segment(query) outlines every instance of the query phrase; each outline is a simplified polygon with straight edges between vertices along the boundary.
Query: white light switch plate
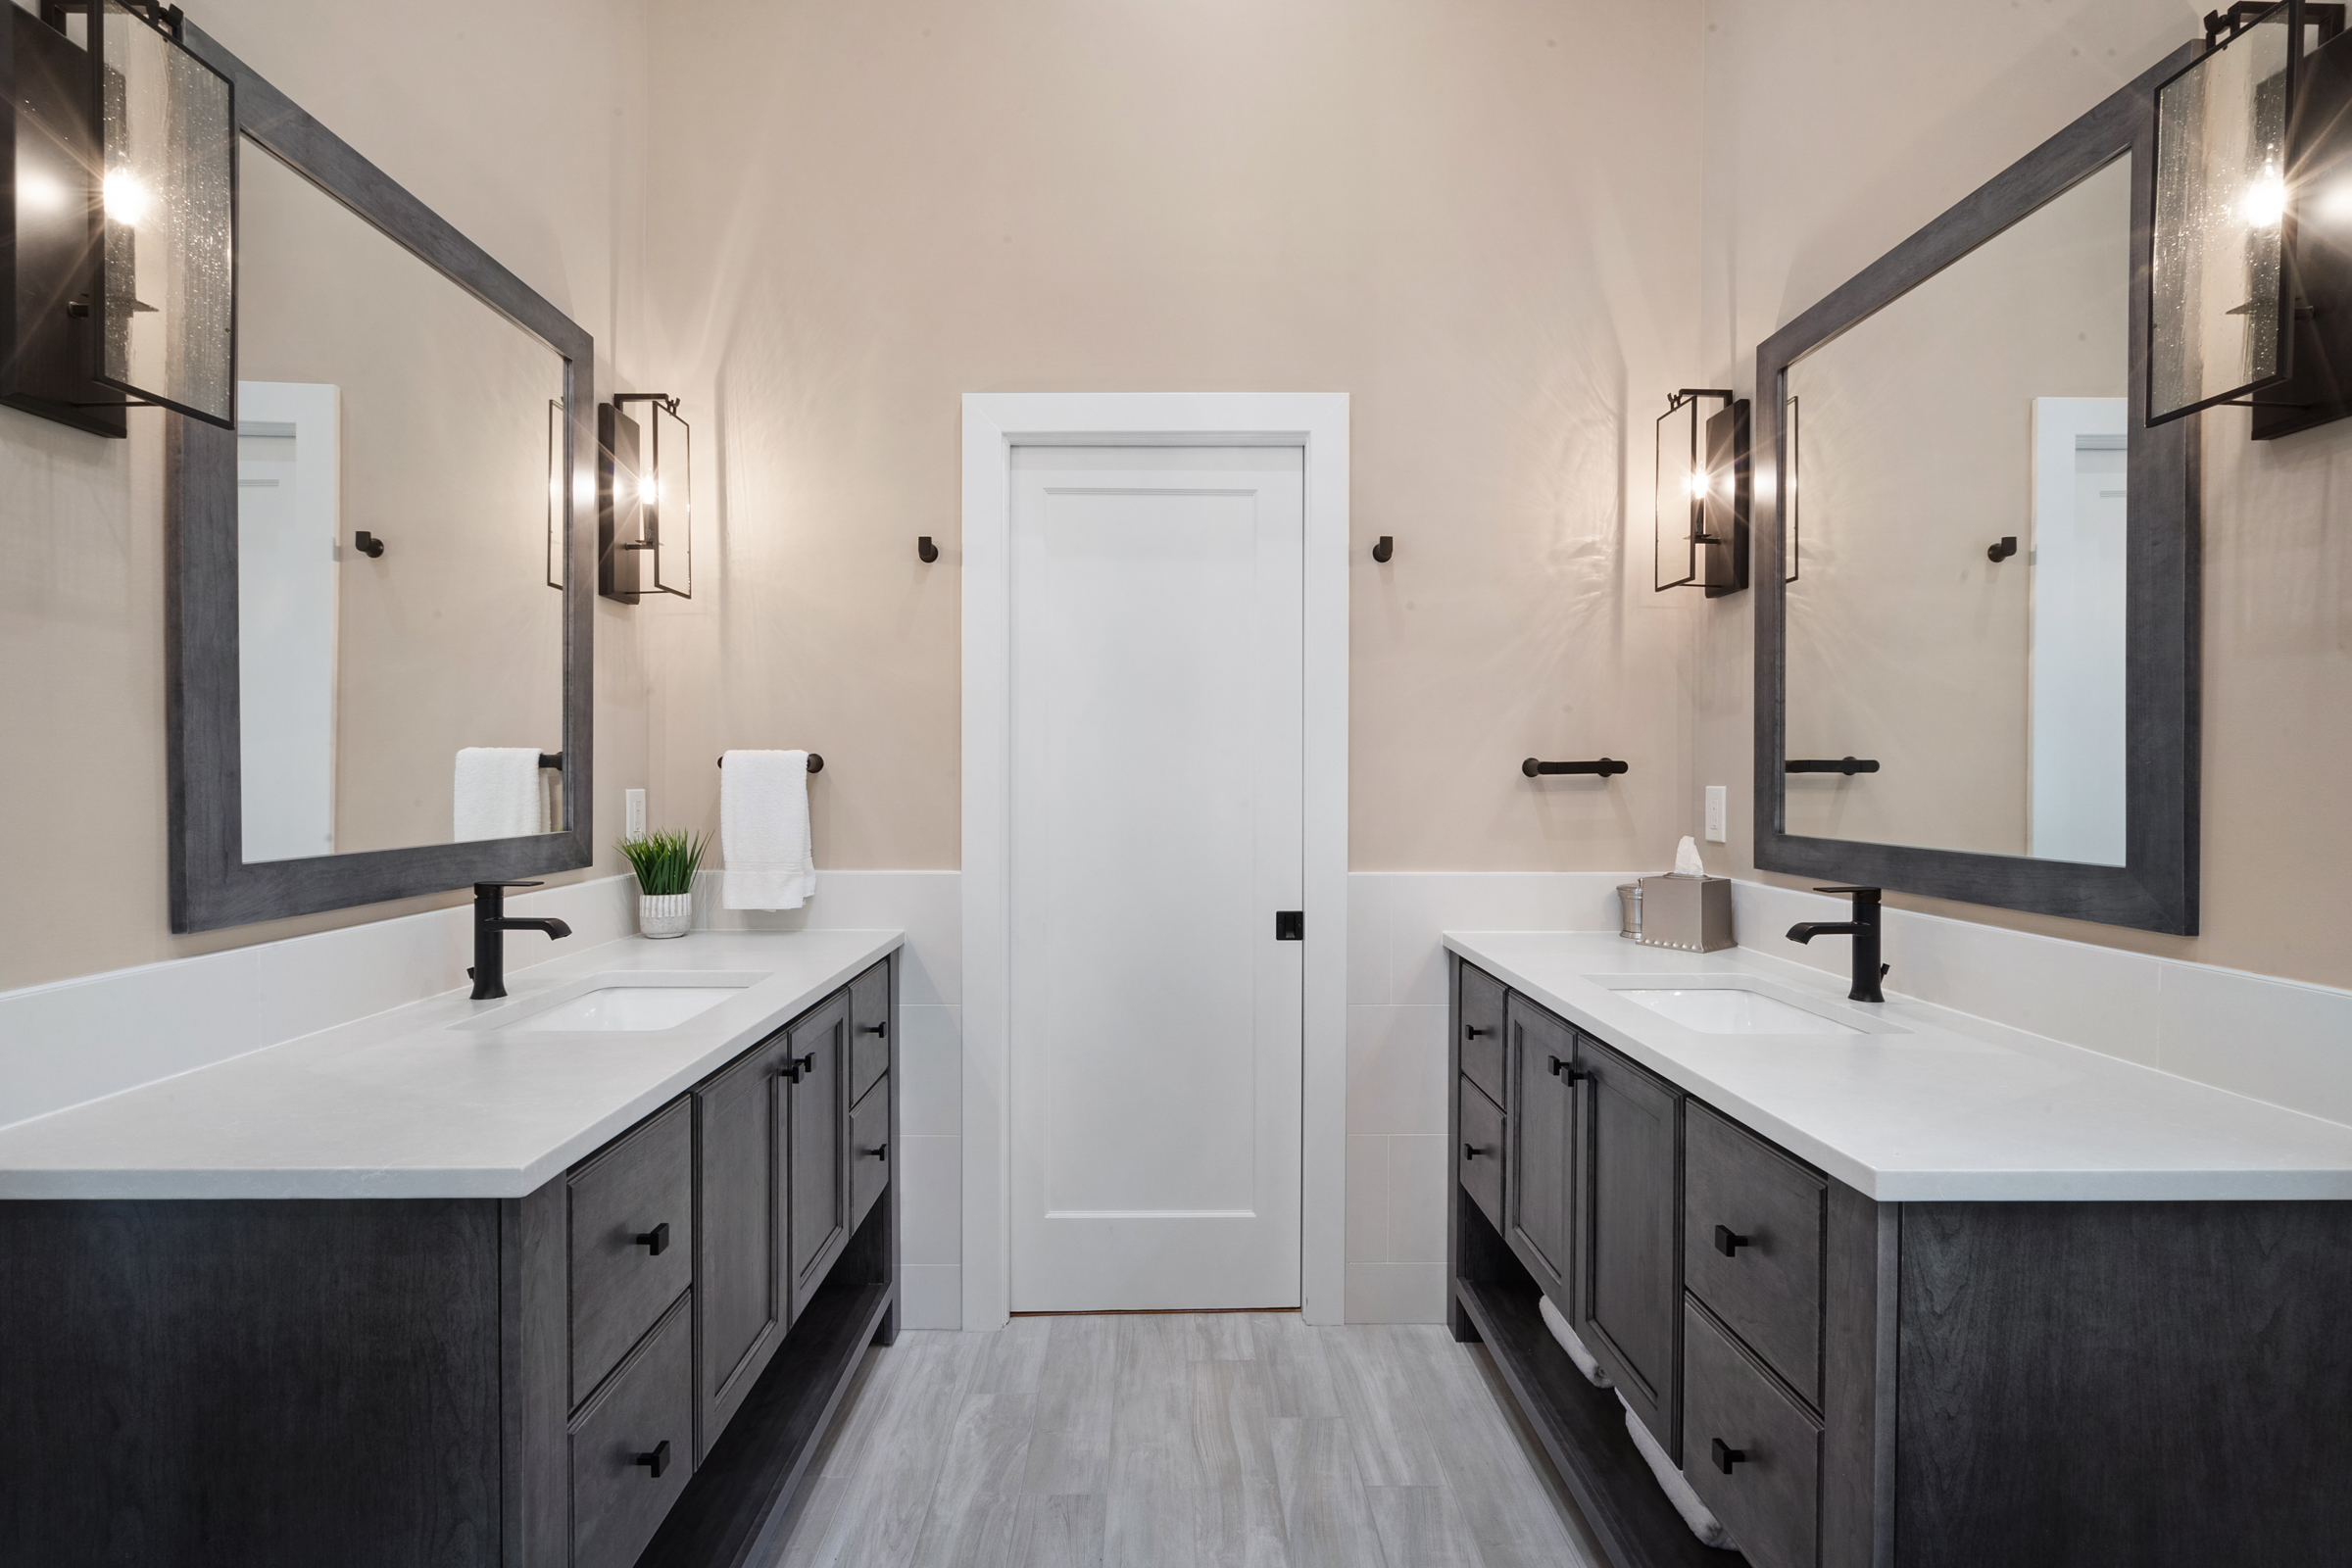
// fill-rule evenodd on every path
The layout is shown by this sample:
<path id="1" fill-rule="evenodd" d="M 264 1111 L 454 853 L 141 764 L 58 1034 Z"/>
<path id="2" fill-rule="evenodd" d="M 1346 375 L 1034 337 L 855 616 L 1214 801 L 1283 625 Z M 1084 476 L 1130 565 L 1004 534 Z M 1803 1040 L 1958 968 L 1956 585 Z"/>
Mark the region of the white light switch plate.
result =
<path id="1" fill-rule="evenodd" d="M 641 787 L 624 790 L 624 836 L 630 838 L 642 838 L 647 830 L 647 791 Z"/>
<path id="2" fill-rule="evenodd" d="M 1705 787 L 1705 837 L 1708 842 L 1727 843 L 1728 825 L 1728 786 L 1713 785 Z"/>

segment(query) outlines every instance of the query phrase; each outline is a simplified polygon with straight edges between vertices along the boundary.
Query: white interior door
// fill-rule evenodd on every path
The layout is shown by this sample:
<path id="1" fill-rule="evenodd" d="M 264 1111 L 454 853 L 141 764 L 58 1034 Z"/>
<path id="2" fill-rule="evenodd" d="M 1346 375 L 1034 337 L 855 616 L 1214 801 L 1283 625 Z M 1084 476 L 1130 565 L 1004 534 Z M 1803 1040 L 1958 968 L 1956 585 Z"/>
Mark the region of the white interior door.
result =
<path id="1" fill-rule="evenodd" d="M 247 382 L 238 385 L 238 600 L 240 681 L 239 732 L 243 859 L 249 863 L 328 855 L 335 849 L 339 485 L 339 389 L 333 384 Z"/>
<path id="2" fill-rule="evenodd" d="M 1010 1308 L 1014 1311 L 1271 1307 L 1298 1305 L 1303 943 L 1276 940 L 1276 912 L 1302 908 L 1303 464 L 1299 448 L 1020 448 L 1012 453 L 1010 680 Z"/>
<path id="3" fill-rule="evenodd" d="M 2034 500 L 2031 556 L 2030 856 L 2107 866 L 2126 864 L 2127 732 L 2128 487 L 2127 399 L 2120 398 L 2038 398 L 2034 401 Z"/>

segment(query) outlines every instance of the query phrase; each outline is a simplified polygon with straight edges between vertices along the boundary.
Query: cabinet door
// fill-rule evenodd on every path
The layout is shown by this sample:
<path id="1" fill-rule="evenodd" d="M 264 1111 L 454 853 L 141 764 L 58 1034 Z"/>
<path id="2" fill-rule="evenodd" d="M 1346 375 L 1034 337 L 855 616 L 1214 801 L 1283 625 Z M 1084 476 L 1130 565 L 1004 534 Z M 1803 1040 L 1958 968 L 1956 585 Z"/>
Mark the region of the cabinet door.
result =
<path id="1" fill-rule="evenodd" d="M 788 1210 L 791 1312 L 797 1317 L 846 1240 L 848 1207 L 847 1104 L 849 1034 L 849 998 L 843 992 L 787 1031 Z"/>
<path id="2" fill-rule="evenodd" d="M 1513 996 L 1508 1004 L 1506 1031 L 1515 1113 L 1510 1119 L 1512 1145 L 1505 1162 L 1507 1237 L 1514 1250 L 1554 1303 L 1569 1308 L 1573 1228 L 1571 1200 L 1575 1136 L 1576 1036 L 1569 1027 Z"/>
<path id="3" fill-rule="evenodd" d="M 1574 1326 L 1588 1348 L 1612 1374 L 1620 1393 L 1672 1458 L 1680 1459 L 1680 1188 L 1681 1098 L 1673 1089 L 1608 1049 L 1580 1034 L 1577 1056 L 1584 1096 L 1582 1180 L 1576 1207 L 1580 1223 Z"/>
<path id="4" fill-rule="evenodd" d="M 696 1089 L 698 1193 L 700 1206 L 697 1344 L 698 1453 L 706 1454 L 780 1342 L 787 1323 L 784 1196 L 786 1036 L 779 1035 Z"/>

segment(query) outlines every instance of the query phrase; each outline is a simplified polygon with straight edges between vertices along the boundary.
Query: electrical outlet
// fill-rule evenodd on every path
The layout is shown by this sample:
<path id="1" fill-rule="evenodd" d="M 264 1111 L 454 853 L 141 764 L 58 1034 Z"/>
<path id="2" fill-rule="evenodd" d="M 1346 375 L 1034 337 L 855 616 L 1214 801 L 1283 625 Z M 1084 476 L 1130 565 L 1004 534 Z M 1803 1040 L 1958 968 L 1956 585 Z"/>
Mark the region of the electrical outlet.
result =
<path id="1" fill-rule="evenodd" d="M 1709 842 L 1720 843 L 1728 842 L 1728 786 L 1712 785 L 1705 788 L 1705 837 Z"/>
<path id="2" fill-rule="evenodd" d="M 645 837 L 647 829 L 647 791 L 641 788 L 624 789 L 624 836 L 632 839 Z"/>

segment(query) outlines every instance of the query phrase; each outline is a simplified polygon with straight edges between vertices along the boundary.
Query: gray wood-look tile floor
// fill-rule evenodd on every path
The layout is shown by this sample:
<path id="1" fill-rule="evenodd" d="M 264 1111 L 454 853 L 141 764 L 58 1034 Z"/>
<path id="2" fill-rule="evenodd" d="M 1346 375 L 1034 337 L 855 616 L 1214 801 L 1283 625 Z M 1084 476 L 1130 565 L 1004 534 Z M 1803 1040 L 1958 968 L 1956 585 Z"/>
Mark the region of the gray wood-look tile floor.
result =
<path id="1" fill-rule="evenodd" d="M 1123 1315 L 1017 1318 L 996 1334 L 906 1332 L 891 1349 L 872 1349 L 820 1451 L 780 1558 L 788 1568 L 1592 1568 L 1603 1561 L 1481 1348 L 1456 1344 L 1441 1326 L 1307 1327 L 1296 1313 Z"/>

